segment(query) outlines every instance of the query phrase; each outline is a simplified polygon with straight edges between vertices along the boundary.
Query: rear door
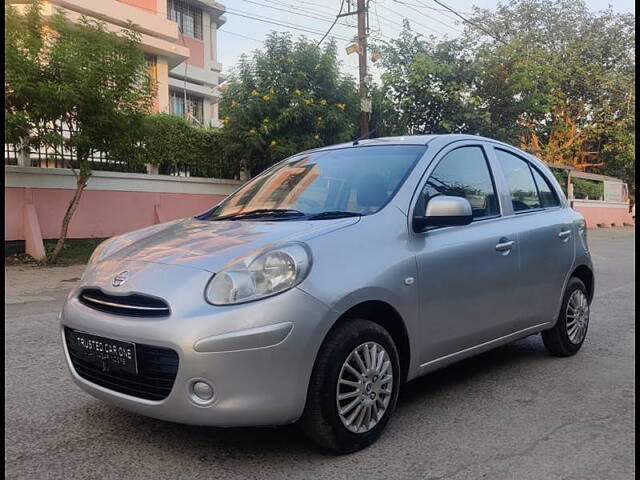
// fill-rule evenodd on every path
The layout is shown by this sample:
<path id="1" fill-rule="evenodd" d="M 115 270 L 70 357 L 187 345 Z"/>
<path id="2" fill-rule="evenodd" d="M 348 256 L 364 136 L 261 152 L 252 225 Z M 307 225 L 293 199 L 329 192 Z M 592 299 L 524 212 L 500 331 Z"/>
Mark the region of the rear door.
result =
<path id="1" fill-rule="evenodd" d="M 556 314 L 566 278 L 573 262 L 574 252 L 573 226 L 568 208 L 562 204 L 558 192 L 547 177 L 548 173 L 516 150 L 496 145 L 493 150 L 504 182 L 508 190 L 513 212 L 512 223 L 517 233 L 517 241 L 519 246 L 520 274 L 516 294 L 520 305 L 516 320 L 518 326 L 524 328 L 552 321 Z"/>

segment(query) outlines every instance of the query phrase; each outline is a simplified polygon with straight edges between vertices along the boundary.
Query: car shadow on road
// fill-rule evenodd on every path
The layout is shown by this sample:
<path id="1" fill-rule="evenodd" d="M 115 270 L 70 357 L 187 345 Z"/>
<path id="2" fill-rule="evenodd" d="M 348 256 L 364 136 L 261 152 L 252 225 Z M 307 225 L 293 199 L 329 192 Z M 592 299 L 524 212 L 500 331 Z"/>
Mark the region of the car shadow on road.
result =
<path id="1" fill-rule="evenodd" d="M 401 389 L 398 403 L 397 411 L 401 411 L 417 402 L 422 403 L 431 396 L 444 392 L 473 381 L 478 381 L 481 376 L 490 373 L 494 379 L 505 370 L 517 369 L 531 361 L 548 359 L 549 355 L 545 348 L 539 335 L 534 335 L 506 345 L 501 346 L 491 350 L 455 363 L 406 383 Z"/>
<path id="2" fill-rule="evenodd" d="M 292 425 L 269 428 L 223 428 L 182 425 L 140 416 L 112 406 L 103 406 L 109 411 L 100 416 L 113 427 L 113 421 L 128 430 L 127 437 L 132 441 L 144 442 L 147 447 L 157 445 L 161 455 L 187 456 L 194 460 L 207 463 L 220 460 L 222 454 L 227 459 L 234 457 L 273 458 L 294 456 L 320 460 L 333 455 L 314 447 L 303 435 L 297 425 Z M 512 369 L 548 356 L 538 336 L 498 348 L 452 365 L 405 384 L 401 390 L 396 415 L 409 415 L 414 408 L 429 408 L 429 397 L 441 395 L 473 381 L 481 381 L 480 377 L 490 372 L 497 375 L 507 369 Z"/>

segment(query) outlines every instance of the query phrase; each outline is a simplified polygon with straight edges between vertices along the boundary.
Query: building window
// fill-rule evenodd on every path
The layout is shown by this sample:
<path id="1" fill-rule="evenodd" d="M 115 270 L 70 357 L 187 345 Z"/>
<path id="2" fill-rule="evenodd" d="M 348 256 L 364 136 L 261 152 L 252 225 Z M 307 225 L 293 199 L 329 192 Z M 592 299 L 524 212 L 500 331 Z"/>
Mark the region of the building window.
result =
<path id="1" fill-rule="evenodd" d="M 185 107 L 185 96 L 184 92 L 175 90 L 170 90 L 170 113 L 177 116 L 182 116 L 195 123 L 202 125 L 204 124 L 204 105 L 203 98 L 188 94 L 186 94 L 186 110 Z"/>
<path id="2" fill-rule="evenodd" d="M 167 15 L 169 19 L 177 22 L 180 32 L 185 35 L 202 40 L 203 38 L 203 30 L 202 9 L 191 5 L 181 0 L 167 0 Z"/>
<path id="3" fill-rule="evenodd" d="M 157 82 L 157 57 L 158 56 L 145 53 L 144 55 L 149 74 L 154 81 L 155 82 Z"/>

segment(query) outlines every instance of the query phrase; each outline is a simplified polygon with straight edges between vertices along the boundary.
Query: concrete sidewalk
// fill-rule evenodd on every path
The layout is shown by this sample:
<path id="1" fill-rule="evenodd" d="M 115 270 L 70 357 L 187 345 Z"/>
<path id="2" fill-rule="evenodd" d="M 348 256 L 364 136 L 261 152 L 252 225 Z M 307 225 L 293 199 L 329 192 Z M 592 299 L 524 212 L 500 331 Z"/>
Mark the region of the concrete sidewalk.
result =
<path id="1" fill-rule="evenodd" d="M 21 266 L 5 266 L 5 304 L 18 304 L 30 302 L 53 300 L 65 295 L 80 278 L 86 266 L 82 265 L 77 265 L 61 267 L 44 267 L 36 265 L 25 265 Z"/>

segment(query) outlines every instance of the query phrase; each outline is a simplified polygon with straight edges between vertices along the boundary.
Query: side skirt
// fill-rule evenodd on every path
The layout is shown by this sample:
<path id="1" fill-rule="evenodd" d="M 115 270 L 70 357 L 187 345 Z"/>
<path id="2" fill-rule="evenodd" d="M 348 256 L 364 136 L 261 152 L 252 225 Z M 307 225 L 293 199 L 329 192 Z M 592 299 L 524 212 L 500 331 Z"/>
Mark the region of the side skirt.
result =
<path id="1" fill-rule="evenodd" d="M 552 327 L 554 322 L 545 322 L 515 332 L 462 350 L 457 352 L 452 353 L 424 363 L 420 365 L 414 378 L 464 359 L 492 349 L 497 347 L 539 332 Z"/>

